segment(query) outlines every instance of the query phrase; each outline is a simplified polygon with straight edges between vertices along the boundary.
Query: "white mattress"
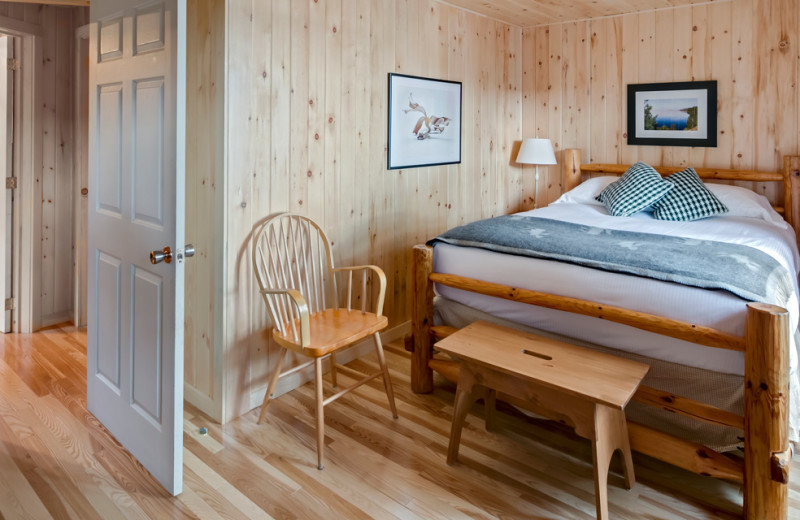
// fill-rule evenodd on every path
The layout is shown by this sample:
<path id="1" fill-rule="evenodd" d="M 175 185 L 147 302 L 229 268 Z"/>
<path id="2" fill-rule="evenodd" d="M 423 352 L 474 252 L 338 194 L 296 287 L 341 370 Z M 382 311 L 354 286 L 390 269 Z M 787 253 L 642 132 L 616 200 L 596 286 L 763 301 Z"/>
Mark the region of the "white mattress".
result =
<path id="1" fill-rule="evenodd" d="M 743 337 L 747 302 L 727 291 L 703 289 L 629 275 L 587 268 L 566 263 L 502 254 L 475 248 L 468 248 L 439 243 L 434 249 L 434 271 L 459 275 L 522 288 L 590 300 L 706 326 Z M 733 375 L 744 375 L 744 353 L 700 346 L 602 320 L 476 294 L 438 285 L 437 292 L 447 298 L 508 320 L 582 340 L 670 362 Z M 672 222 L 656 220 L 648 213 L 640 213 L 630 217 L 611 217 L 601 206 L 569 203 L 560 203 L 521 214 L 609 228 L 729 242 L 755 247 L 771 255 L 795 275 L 795 291 L 789 306 L 791 330 L 796 331 L 798 324 L 797 275 L 800 262 L 792 228 L 748 217 L 716 217 L 693 222 Z M 794 344 L 789 356 L 795 383 L 797 374 L 798 356 Z"/>

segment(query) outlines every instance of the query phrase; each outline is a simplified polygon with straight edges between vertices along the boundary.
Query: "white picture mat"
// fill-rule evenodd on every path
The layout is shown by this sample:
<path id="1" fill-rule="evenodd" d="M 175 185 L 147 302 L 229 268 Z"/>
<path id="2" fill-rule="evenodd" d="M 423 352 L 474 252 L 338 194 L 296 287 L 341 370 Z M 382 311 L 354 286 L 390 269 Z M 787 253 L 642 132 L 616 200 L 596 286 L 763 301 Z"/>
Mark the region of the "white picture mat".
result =
<path id="1" fill-rule="evenodd" d="M 390 115 L 389 138 L 389 168 L 394 168 L 456 163 L 460 162 L 461 150 L 461 84 L 396 75 L 392 75 L 390 81 Z M 428 116 L 437 116 L 450 118 L 449 124 L 442 133 L 437 134 L 431 133 L 427 138 L 420 140 L 413 132 L 415 125 L 423 114 L 417 111 L 410 111 L 409 102 L 412 95 L 414 101 L 424 108 Z"/>

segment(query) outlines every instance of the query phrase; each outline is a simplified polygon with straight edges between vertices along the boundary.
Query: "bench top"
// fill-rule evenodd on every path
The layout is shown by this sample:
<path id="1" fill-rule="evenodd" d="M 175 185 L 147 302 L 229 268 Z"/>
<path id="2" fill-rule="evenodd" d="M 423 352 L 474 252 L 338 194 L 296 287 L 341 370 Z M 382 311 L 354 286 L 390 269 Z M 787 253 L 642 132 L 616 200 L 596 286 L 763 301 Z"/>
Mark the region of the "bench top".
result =
<path id="1" fill-rule="evenodd" d="M 477 321 L 435 344 L 434 348 L 449 354 L 467 363 L 481 366 L 572 395 L 616 408 L 624 408 L 649 369 L 648 365 L 539 336 L 529 333 L 481 321 Z"/>

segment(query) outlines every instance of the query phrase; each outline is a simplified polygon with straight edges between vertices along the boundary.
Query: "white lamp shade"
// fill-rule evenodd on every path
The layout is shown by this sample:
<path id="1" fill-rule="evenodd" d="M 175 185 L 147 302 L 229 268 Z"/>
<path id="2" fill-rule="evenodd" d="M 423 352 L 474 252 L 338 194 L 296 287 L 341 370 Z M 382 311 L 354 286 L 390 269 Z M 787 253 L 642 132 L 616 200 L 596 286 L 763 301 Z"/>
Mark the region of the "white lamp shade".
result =
<path id="1" fill-rule="evenodd" d="M 538 138 L 529 138 L 523 140 L 516 159 L 517 163 L 527 164 L 550 165 L 557 164 L 552 144 L 550 139 Z"/>

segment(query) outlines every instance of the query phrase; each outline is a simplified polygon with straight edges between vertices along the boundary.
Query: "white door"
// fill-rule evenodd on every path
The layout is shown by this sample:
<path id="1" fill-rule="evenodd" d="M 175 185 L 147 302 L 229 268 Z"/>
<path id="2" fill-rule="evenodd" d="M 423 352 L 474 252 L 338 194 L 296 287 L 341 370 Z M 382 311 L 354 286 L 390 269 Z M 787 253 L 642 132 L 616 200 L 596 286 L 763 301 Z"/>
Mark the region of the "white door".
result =
<path id="1" fill-rule="evenodd" d="M 6 178 L 13 176 L 13 127 L 14 67 L 7 67 L 8 59 L 14 59 L 14 38 L 6 35 L 0 35 L 0 98 L 0 191 L 0 238 L 0 332 L 11 332 L 11 310 L 4 304 L 11 296 L 12 281 L 11 276 L 12 232 L 12 190 L 6 188 Z"/>
<path id="2" fill-rule="evenodd" d="M 185 30 L 186 0 L 105 0 L 91 3 L 89 105 L 89 183 L 87 400 L 89 409 L 170 493 L 177 494 L 182 490 L 183 330 L 183 258 L 178 256 L 184 246 L 185 77 Z M 168 247 L 174 252 L 171 263 L 150 264 L 150 252 Z"/>

